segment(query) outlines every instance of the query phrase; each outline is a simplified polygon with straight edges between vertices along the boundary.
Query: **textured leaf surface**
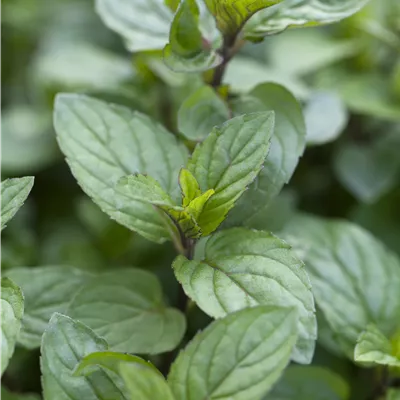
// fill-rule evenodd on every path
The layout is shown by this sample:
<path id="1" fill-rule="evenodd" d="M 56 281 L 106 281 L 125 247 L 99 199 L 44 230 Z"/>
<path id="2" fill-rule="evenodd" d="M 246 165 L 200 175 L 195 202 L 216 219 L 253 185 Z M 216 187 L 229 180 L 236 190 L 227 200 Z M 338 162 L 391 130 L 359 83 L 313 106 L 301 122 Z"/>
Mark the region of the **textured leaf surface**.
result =
<path id="1" fill-rule="evenodd" d="M 205 255 L 203 261 L 190 261 L 182 256 L 178 256 L 173 264 L 176 277 L 181 283 L 187 295 L 195 301 L 201 309 L 212 317 L 219 318 L 237 310 L 258 305 L 267 305 L 293 307 L 297 308 L 299 315 L 298 325 L 299 329 L 299 339 L 294 350 L 293 357 L 296 361 L 304 363 L 310 362 L 313 354 L 316 335 L 316 321 L 314 313 L 314 304 L 309 281 L 302 262 L 297 258 L 287 244 L 269 233 L 241 228 L 233 228 L 213 235 L 208 241 L 205 248 Z"/>
<path id="2" fill-rule="evenodd" d="M 187 138 L 194 141 L 199 141 L 204 140 L 214 127 L 221 124 L 229 119 L 229 109 L 222 99 L 218 96 L 212 88 L 207 86 L 203 86 L 190 95 L 182 104 L 178 112 L 178 127 L 180 132 Z"/>
<path id="3" fill-rule="evenodd" d="M 1 375 L 5 370 L 9 361 L 13 354 L 18 335 L 21 327 L 21 321 L 24 311 L 24 298 L 21 289 L 8 278 L 1 277 L 1 282 Z"/>
<path id="4" fill-rule="evenodd" d="M 277 33 L 291 27 L 312 26 L 336 22 L 348 17 L 357 12 L 368 3 L 369 0 L 285 0 L 273 8 L 262 11 L 254 16 L 245 27 L 245 33 L 247 38 L 259 40 L 265 36 L 273 33 Z"/>
<path id="5" fill-rule="evenodd" d="M 24 268 L 14 268 L 7 272 L 7 276 L 17 283 L 21 287 L 25 300 L 25 310 L 20 334 L 18 338 L 18 343 L 28 348 L 36 348 L 40 346 L 42 335 L 53 313 L 56 312 L 65 313 L 67 307 L 73 296 L 78 292 L 81 287 L 90 277 L 90 275 L 80 270 L 71 267 L 57 266 L 44 266 L 46 267 Z"/>
<path id="6" fill-rule="evenodd" d="M 178 186 L 176 182 L 180 168 L 186 164 L 187 152 L 184 146 L 178 143 L 175 137 L 161 126 L 146 116 L 123 107 L 110 104 L 85 96 L 64 94 L 58 96 L 55 105 L 55 126 L 60 146 L 66 156 L 72 172 L 85 192 L 89 195 L 100 208 L 118 222 L 156 242 L 163 242 L 169 238 L 169 218 L 158 213 L 151 205 L 138 201 L 134 201 L 115 189 L 115 184 L 122 176 L 139 173 L 147 174 L 158 181 L 162 187 L 174 200 L 180 197 Z"/>
<path id="7" fill-rule="evenodd" d="M 194 174 L 202 190 L 214 189 L 215 193 L 206 204 L 199 218 L 198 223 L 205 236 L 214 231 L 225 218 L 228 212 L 234 205 L 236 201 L 243 193 L 246 188 L 257 176 L 268 152 L 270 145 L 270 140 L 273 133 L 274 123 L 274 115 L 272 111 L 238 116 L 228 121 L 221 126 L 215 128 L 203 143 L 197 146 L 188 165 L 188 169 Z"/>
<path id="8" fill-rule="evenodd" d="M 161 373 L 153 368 L 137 365 L 139 364 L 121 364 L 120 370 L 131 399 L 150 400 L 175 400 L 170 388 Z"/>
<path id="9" fill-rule="evenodd" d="M 393 355 L 394 351 L 390 342 L 380 330 L 374 324 L 369 324 L 364 332 L 362 332 L 358 338 L 354 353 L 354 360 L 358 362 L 370 364 L 378 364 L 396 367 L 400 367 L 400 358 Z"/>
<path id="10" fill-rule="evenodd" d="M 8 179 L 2 182 L 1 183 L 1 229 L 4 229 L 7 223 L 15 214 L 18 210 L 23 204 L 28 196 L 32 188 L 34 181 L 34 177 L 24 177 L 22 178 L 18 178 Z"/>
<path id="11" fill-rule="evenodd" d="M 251 102 L 256 111 L 267 110 L 275 110 L 275 127 L 271 142 L 271 147 L 262 169 L 255 180 L 239 200 L 227 218 L 226 226 L 239 226 L 243 225 L 257 228 L 262 227 L 262 215 L 271 203 L 291 177 L 304 150 L 306 131 L 300 105 L 291 93 L 281 86 L 273 83 L 268 83 L 257 86 L 250 94 L 251 98 L 257 99 L 257 103 Z M 235 113 L 239 114 L 246 111 L 247 100 L 241 105 L 236 107 Z"/>
<path id="12" fill-rule="evenodd" d="M 44 400 L 102 400 L 107 399 L 120 400 L 129 400 L 123 393 L 124 388 L 123 383 L 118 376 L 109 371 L 99 370 L 87 377 L 79 377 L 73 376 L 73 371 L 76 365 L 88 354 L 98 351 L 103 351 L 107 349 L 107 343 L 85 325 L 59 313 L 54 313 L 44 334 L 41 347 L 41 365 L 43 392 Z"/>
<path id="13" fill-rule="evenodd" d="M 188 72 L 202 71 L 213 68 L 222 63 L 222 57 L 215 51 L 211 49 L 211 42 L 205 45 L 199 25 L 200 11 L 196 0 L 182 0 L 172 22 L 169 37 L 169 43 L 164 49 L 164 61 L 173 71 Z"/>
<path id="14" fill-rule="evenodd" d="M 296 323 L 297 317 L 295 309 L 287 308 L 260 306 L 239 311 L 211 324 L 202 332 L 198 333 L 185 349 L 180 354 L 173 364 L 168 379 L 176 400 L 228 399 L 237 400 L 245 400 L 258 399 L 269 390 L 278 379 L 289 361 L 291 352 L 297 336 Z"/>
<path id="15" fill-rule="evenodd" d="M 349 395 L 350 390 L 346 381 L 335 373 L 327 369 L 317 366 L 290 366 L 285 371 L 282 378 L 274 388 L 270 394 L 265 397 L 265 400 L 347 400 Z"/>
<path id="16" fill-rule="evenodd" d="M 165 4 L 163 0 L 96 0 L 96 9 L 103 22 L 110 28 L 122 36 L 125 41 L 127 49 L 133 52 L 147 50 L 162 49 L 168 41 L 169 28 L 173 18 L 173 13 Z"/>
<path id="17" fill-rule="evenodd" d="M 107 340 L 112 350 L 133 353 L 148 353 L 153 354 L 165 352 L 171 350 L 177 346 L 182 338 L 186 328 L 185 319 L 181 312 L 173 308 L 169 308 L 164 304 L 161 286 L 155 275 L 145 271 L 131 268 L 104 273 L 88 282 L 74 298 L 71 303 L 67 312 L 71 317 L 82 322 L 91 328 L 97 334 Z"/>
<path id="18" fill-rule="evenodd" d="M 332 330 L 342 345 L 344 351 L 353 359 L 353 353 L 357 338 L 369 323 L 375 323 L 385 335 L 390 335 L 398 326 L 398 317 L 400 313 L 400 298 L 398 294 L 400 286 L 400 262 L 397 256 L 385 247 L 369 233 L 356 225 L 341 221 L 329 220 L 303 215 L 292 219 L 285 227 L 281 233 L 297 252 L 299 257 L 305 261 L 313 287 L 313 291 L 316 301 L 323 313 Z"/>

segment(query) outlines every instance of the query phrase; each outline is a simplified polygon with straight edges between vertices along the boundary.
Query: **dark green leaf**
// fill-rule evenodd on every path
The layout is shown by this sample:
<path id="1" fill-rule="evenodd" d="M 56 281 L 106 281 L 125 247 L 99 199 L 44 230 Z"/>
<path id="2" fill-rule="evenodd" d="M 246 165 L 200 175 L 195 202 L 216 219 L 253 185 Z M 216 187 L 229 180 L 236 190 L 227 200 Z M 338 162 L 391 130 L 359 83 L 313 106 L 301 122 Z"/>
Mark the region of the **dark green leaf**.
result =
<path id="1" fill-rule="evenodd" d="M 202 310 L 215 318 L 219 318 L 237 310 L 258 305 L 288 306 L 297 308 L 299 315 L 299 340 L 294 350 L 293 357 L 297 362 L 306 363 L 311 361 L 314 349 L 316 334 L 316 321 L 314 313 L 314 304 L 310 283 L 302 262 L 294 256 L 293 252 L 287 244 L 269 233 L 241 228 L 235 228 L 223 231 L 211 236 L 206 245 L 204 259 L 200 261 L 190 261 L 182 256 L 178 256 L 173 264 L 175 275 L 182 285 L 187 295 L 195 301 Z"/>

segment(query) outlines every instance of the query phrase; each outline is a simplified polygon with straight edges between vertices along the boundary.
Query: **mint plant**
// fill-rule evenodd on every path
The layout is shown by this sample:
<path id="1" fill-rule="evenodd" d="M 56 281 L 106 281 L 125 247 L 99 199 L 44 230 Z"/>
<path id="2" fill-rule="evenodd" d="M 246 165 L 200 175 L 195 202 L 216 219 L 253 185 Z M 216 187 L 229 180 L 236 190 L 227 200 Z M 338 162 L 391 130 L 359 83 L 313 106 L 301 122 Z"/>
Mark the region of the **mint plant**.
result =
<path id="1" fill-rule="evenodd" d="M 33 187 L 33 177 L 5 179 L 1 189 L 1 227 L 6 228 L 5 266 L 1 282 L 1 364 L 4 399 L 98 399 L 179 400 L 400 399 L 400 259 L 397 247 L 374 227 L 375 235 L 353 222 L 332 218 L 346 194 L 337 195 L 337 183 L 323 181 L 325 164 L 306 166 L 310 159 L 329 158 L 322 145 L 338 139 L 344 129 L 357 136 L 357 113 L 349 119 L 349 111 L 360 111 L 357 101 L 326 91 L 332 64 L 356 54 L 360 45 L 350 39 L 344 44 L 318 35 L 318 26 L 333 32 L 338 21 L 357 17 L 369 0 L 96 0 L 94 9 L 88 8 L 89 22 L 96 11 L 104 25 L 122 37 L 127 51 L 133 53 L 131 64 L 125 55 L 110 54 L 87 43 L 76 45 L 61 35 L 43 46 L 44 57 L 35 64 L 43 99 L 54 97 L 53 124 L 58 147 L 76 183 L 57 172 L 48 183 L 46 174 L 38 173 L 40 184 L 28 201 L 37 202 L 34 229 L 24 213 L 33 216 L 27 205 L 17 214 Z M 391 189 L 398 181 L 399 163 L 393 153 L 399 139 L 395 104 L 382 112 L 390 133 L 359 152 L 341 141 L 333 160 L 335 175 L 358 198 L 369 202 Z M 76 57 L 78 68 L 72 71 L 51 68 L 51 60 L 58 43 L 65 45 L 65 61 Z M 276 67 L 270 76 L 259 59 L 245 59 L 267 44 Z M 21 378 L 26 362 L 34 360 L 40 367 L 40 382 L 32 387 Z M 364 30 L 372 32 L 398 50 L 399 32 L 377 30 L 364 23 Z M 298 166 L 299 179 L 291 187 L 302 186 L 304 203 L 297 210 L 293 193 L 285 189 Z M 279 42 L 310 49 L 280 58 Z M 31 259 L 21 252 L 16 236 L 32 239 Z M 51 162 L 58 154 L 47 152 L 42 165 L 33 158 L 31 170 Z M 39 195 L 45 185 L 56 185 L 61 194 Z M 373 173 L 343 171 L 353 162 Z M 326 199 L 311 199 L 321 188 L 326 188 Z M 52 219 L 60 213 L 64 217 L 54 225 Z M 24 170 L 26 159 L 15 171 Z M 313 71 L 313 79 L 302 79 Z M 108 47 L 117 38 L 110 36 Z"/>

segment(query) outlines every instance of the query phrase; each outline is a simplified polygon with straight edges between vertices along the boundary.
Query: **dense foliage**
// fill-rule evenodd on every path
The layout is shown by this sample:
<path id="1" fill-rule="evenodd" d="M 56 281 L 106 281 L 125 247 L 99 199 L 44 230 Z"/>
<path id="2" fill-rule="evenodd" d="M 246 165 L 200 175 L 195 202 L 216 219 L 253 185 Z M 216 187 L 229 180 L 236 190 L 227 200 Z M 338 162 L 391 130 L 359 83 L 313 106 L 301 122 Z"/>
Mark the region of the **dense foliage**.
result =
<path id="1" fill-rule="evenodd" d="M 400 399 L 400 2 L 395 0 L 96 0 L 95 4 L 81 0 L 3 0 L 2 151 L 1 220 L 2 237 L 1 324 L 2 395 L 4 400 L 206 400 L 357 400 Z"/>

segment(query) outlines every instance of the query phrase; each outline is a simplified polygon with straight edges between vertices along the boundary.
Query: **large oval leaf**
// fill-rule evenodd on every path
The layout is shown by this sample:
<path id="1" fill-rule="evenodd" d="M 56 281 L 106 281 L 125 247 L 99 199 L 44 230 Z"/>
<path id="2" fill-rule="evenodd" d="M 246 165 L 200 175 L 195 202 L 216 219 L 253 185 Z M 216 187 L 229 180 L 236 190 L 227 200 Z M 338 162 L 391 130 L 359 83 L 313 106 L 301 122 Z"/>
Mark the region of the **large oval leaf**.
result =
<path id="1" fill-rule="evenodd" d="M 85 192 L 108 214 L 118 222 L 156 242 L 163 242 L 169 238 L 168 228 L 169 218 L 159 214 L 151 205 L 130 199 L 116 189 L 115 184 L 122 176 L 138 173 L 147 174 L 156 179 L 167 192 L 175 199 L 181 198 L 177 181 L 180 168 L 186 164 L 187 150 L 175 137 L 160 125 L 141 113 L 133 112 L 127 108 L 106 103 L 86 96 L 68 94 L 58 95 L 55 105 L 55 114 L 54 121 L 60 147 L 66 156 L 72 172 Z"/>
<path id="2" fill-rule="evenodd" d="M 310 362 L 313 354 L 316 335 L 316 321 L 314 313 L 314 304 L 310 283 L 302 262 L 297 258 L 287 244 L 269 233 L 241 228 L 235 228 L 219 232 L 210 238 L 206 244 L 204 260 L 200 261 L 190 261 L 179 255 L 172 266 L 187 295 L 193 299 L 203 311 L 215 318 L 219 318 L 237 310 L 258 305 L 288 306 L 297 308 L 299 315 L 299 339 L 294 350 L 293 359 L 302 363 Z"/>
<path id="3" fill-rule="evenodd" d="M 65 313 L 67 307 L 72 298 L 79 290 L 84 283 L 90 276 L 85 272 L 71 267 L 57 266 L 44 266 L 46 267 L 24 268 L 14 268 L 7 272 L 7 275 L 21 287 L 25 298 L 25 312 L 22 321 L 22 326 L 20 334 L 17 342 L 30 349 L 39 347 L 41 342 L 41 338 L 50 318 L 54 312 Z"/>
<path id="4" fill-rule="evenodd" d="M 131 269 L 118 270 L 102 274 L 88 282 L 75 297 L 72 301 L 67 312 L 73 318 L 85 323 L 98 335 L 105 338 L 113 350 L 132 353 L 146 353 L 155 354 L 171 350 L 178 345 L 185 331 L 186 326 L 185 319 L 182 313 L 175 309 L 169 308 L 164 304 L 161 286 L 155 275 L 146 271 L 131 268 Z"/>
<path id="5" fill-rule="evenodd" d="M 222 319 L 214 322 L 202 332 L 198 334 L 180 354 L 173 364 L 168 377 L 168 381 L 177 400 L 227 399 L 238 400 L 245 400 L 258 399 L 269 390 L 278 379 L 289 361 L 291 352 L 297 336 L 296 322 L 297 314 L 295 309 L 263 306 L 259 306 L 234 313 Z"/>
<path id="6" fill-rule="evenodd" d="M 399 327 L 398 317 L 400 313 L 400 261 L 398 257 L 386 248 L 365 230 L 353 224 L 344 221 L 326 220 L 304 215 L 292 219 L 285 227 L 282 233 L 297 251 L 299 256 L 305 261 L 311 279 L 316 300 L 326 319 L 345 352 L 352 358 L 355 344 L 359 335 L 369 323 L 375 323 L 384 334 L 389 335 Z"/>

